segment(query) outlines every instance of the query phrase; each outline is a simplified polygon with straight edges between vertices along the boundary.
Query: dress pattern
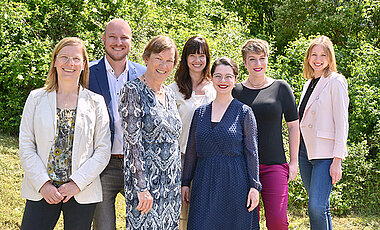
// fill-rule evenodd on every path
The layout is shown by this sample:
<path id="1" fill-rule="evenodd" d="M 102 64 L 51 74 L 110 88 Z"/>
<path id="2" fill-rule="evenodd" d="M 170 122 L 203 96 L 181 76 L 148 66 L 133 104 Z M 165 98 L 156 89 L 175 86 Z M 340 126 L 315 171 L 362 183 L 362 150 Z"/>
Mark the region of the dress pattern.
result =
<path id="1" fill-rule="evenodd" d="M 188 143 L 186 151 L 182 182 L 182 186 L 189 186 L 192 181 L 188 227 L 189 230 L 246 229 L 259 229 L 257 208 L 250 213 L 246 206 L 247 196 L 250 188 L 254 188 L 260 191 L 261 187 L 258 174 L 259 170 L 258 160 L 257 133 L 256 122 L 252 111 L 249 107 L 234 99 L 230 104 L 219 123 L 212 124 L 211 119 L 212 103 L 200 107 L 195 111 L 190 130 Z"/>
<path id="2" fill-rule="evenodd" d="M 122 121 L 125 160 L 125 188 L 126 210 L 126 229 L 138 229 L 167 230 L 178 229 L 178 224 L 181 204 L 180 189 L 180 175 L 181 171 L 180 154 L 178 139 L 181 131 L 181 121 L 177 110 L 173 92 L 167 87 L 165 87 L 166 97 L 166 106 L 157 100 L 153 92 L 138 78 L 125 84 L 121 91 L 119 106 L 119 111 Z M 153 198 L 153 208 L 146 214 L 142 214 L 136 208 L 138 204 L 138 200 L 137 193 L 148 189 Z"/>
<path id="3" fill-rule="evenodd" d="M 64 183 L 69 182 L 69 178 L 72 172 L 72 153 L 73 141 L 75 126 L 76 113 L 76 109 L 63 109 L 57 108 L 57 129 L 55 139 L 50 152 L 47 164 L 47 168 L 48 174 L 54 185 L 58 187 Z"/>

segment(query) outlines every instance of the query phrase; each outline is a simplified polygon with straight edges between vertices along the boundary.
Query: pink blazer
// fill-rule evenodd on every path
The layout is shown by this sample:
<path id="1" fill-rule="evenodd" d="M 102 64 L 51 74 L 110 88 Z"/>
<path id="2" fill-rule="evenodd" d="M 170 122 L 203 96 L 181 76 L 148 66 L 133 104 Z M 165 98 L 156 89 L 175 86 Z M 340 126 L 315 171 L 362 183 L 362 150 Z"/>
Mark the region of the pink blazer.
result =
<path id="1" fill-rule="evenodd" d="M 348 133 L 348 109 L 349 103 L 347 82 L 343 75 L 334 72 L 330 76 L 326 78 L 322 76 L 311 95 L 307 103 L 302 120 L 300 122 L 300 129 L 303 136 L 308 155 L 309 160 L 314 159 L 332 158 L 337 157 L 343 159 L 347 156 L 347 145 L 346 145 Z M 309 79 L 304 86 L 300 101 L 302 100 L 310 83 Z"/>

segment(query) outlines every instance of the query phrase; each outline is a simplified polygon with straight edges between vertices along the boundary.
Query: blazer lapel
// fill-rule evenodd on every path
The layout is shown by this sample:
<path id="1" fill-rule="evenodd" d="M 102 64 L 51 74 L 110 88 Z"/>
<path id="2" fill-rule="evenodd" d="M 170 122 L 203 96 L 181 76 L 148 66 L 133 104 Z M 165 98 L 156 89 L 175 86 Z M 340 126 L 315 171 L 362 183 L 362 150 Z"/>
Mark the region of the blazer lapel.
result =
<path id="1" fill-rule="evenodd" d="M 57 109 L 56 102 L 56 91 L 51 91 L 53 92 L 49 92 L 47 96 L 48 96 L 48 100 L 50 108 L 50 115 L 54 123 L 54 136 L 56 135 L 57 125 L 56 112 L 57 114 L 56 107 Z"/>
<path id="2" fill-rule="evenodd" d="M 105 100 L 107 107 L 109 107 L 111 102 L 111 98 L 108 81 L 107 77 L 107 73 L 105 65 L 104 56 L 99 62 L 97 66 L 97 70 L 95 74 L 100 88 L 102 92 L 102 94 Z"/>
<path id="3" fill-rule="evenodd" d="M 306 114 L 306 112 L 310 106 L 315 102 L 313 101 L 319 100 L 319 96 L 326 86 L 330 79 L 330 77 L 325 78 L 324 76 L 321 76 L 321 78 L 317 84 L 314 90 L 310 96 L 310 97 L 306 105 L 304 114 Z"/>
<path id="4" fill-rule="evenodd" d="M 99 62 L 96 69 L 97 70 L 95 74 L 99 86 L 102 92 L 102 97 L 103 95 L 109 114 L 110 114 L 111 124 L 113 124 L 113 112 L 111 102 L 111 97 L 110 93 L 108 80 L 107 76 L 107 72 L 106 70 L 104 56 Z"/>

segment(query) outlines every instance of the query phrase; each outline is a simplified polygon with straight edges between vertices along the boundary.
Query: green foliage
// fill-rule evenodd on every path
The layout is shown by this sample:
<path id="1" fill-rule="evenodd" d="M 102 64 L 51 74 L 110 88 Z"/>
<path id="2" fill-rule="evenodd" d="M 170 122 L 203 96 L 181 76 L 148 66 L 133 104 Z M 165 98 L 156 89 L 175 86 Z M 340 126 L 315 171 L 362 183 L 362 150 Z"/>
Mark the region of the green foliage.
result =
<path id="1" fill-rule="evenodd" d="M 351 37 L 359 41 L 362 39 L 372 40 L 372 44 L 379 46 L 379 1 L 373 0 L 362 0 L 350 1 L 346 0 L 332 1 L 327 1 L 311 0 L 309 1 L 295 0 L 278 1 L 274 11 L 275 19 L 273 22 L 274 34 L 279 50 L 286 46 L 288 42 L 293 40 L 300 32 L 307 36 L 318 34 L 323 34 L 331 37 L 334 44 L 343 45 L 347 43 L 347 38 Z"/>
<path id="2" fill-rule="evenodd" d="M 209 43 L 213 59 L 220 56 L 228 56 L 236 60 L 239 56 L 239 50 L 237 44 L 241 44 L 246 40 L 247 29 L 239 20 L 235 13 L 227 11 L 218 0 L 212 1 L 190 1 L 172 0 L 150 1 L 145 0 L 131 1 L 124 0 L 116 1 L 108 1 L 82 0 L 78 1 L 66 0 L 47 0 L 37 1 L 33 0 L 15 1 L 6 0 L 5 7 L 1 7 L 0 60 L 0 89 L 1 93 L 0 98 L 0 131 L 17 134 L 23 106 L 27 96 L 32 89 L 42 87 L 49 68 L 52 50 L 55 44 L 64 37 L 75 36 L 82 38 L 87 45 L 90 60 L 101 58 L 104 54 L 101 38 L 105 25 L 110 19 L 120 17 L 126 19 L 133 29 L 133 46 L 128 59 L 142 63 L 141 56 L 146 43 L 153 37 L 162 34 L 168 35 L 175 40 L 180 51 L 187 39 L 192 36 L 197 35 L 205 37 Z"/>
<path id="3" fill-rule="evenodd" d="M 372 160 L 368 159 L 369 153 L 367 142 L 363 140 L 363 142 L 349 146 L 349 154 L 343 164 L 343 176 L 341 181 L 335 189 L 339 191 L 340 196 L 336 198 L 335 202 L 333 202 L 333 207 L 337 210 L 338 214 L 345 214 L 354 211 L 359 213 L 364 211 L 368 214 L 376 214 L 380 213 L 379 203 L 380 201 L 379 191 L 380 181 L 380 171 L 378 158 L 377 160 Z"/>
<path id="4" fill-rule="evenodd" d="M 380 16 L 379 1 L 373 0 L 338 1 L 267 0 L 263 1 L 253 0 L 201 0 L 197 1 L 183 0 L 51 0 L 1 0 L 0 23 L 0 132 L 17 134 L 22 111 L 26 97 L 32 89 L 42 87 L 50 65 L 51 53 L 54 46 L 62 37 L 77 36 L 84 40 L 91 60 L 100 59 L 104 54 L 101 38 L 106 22 L 114 18 L 124 18 L 130 23 L 133 33 L 133 46 L 128 59 L 142 63 L 141 55 L 146 44 L 152 37 L 162 34 L 168 35 L 174 39 L 180 52 L 189 37 L 196 35 L 205 37 L 210 45 L 212 59 L 222 56 L 229 56 L 239 64 L 242 78 L 247 78 L 247 71 L 240 56 L 241 45 L 250 38 L 256 37 L 266 39 L 271 44 L 271 51 L 268 75 L 274 78 L 286 80 L 291 86 L 298 102 L 305 80 L 302 76 L 303 59 L 310 40 L 320 33 L 331 37 L 335 46 L 338 70 L 348 79 L 350 100 L 349 117 L 349 156 L 344 165 L 344 177 L 333 190 L 331 202 L 334 214 L 344 214 L 352 212 L 379 213 L 377 206 L 380 196 L 378 191 L 380 151 L 380 83 L 378 76 L 380 65 L 379 34 Z M 301 180 L 299 177 L 289 185 L 289 209 L 294 210 L 305 210 L 308 199 Z"/>

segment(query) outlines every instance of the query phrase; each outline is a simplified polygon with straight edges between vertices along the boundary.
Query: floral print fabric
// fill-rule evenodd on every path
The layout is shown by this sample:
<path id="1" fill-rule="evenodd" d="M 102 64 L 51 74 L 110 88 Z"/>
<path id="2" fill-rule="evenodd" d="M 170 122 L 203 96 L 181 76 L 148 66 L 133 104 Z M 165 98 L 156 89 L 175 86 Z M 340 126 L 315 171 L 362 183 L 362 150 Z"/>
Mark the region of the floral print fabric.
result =
<path id="1" fill-rule="evenodd" d="M 74 133 L 75 127 L 76 109 L 63 109 L 57 108 L 57 131 L 54 142 L 51 149 L 48 160 L 47 167 L 48 174 L 54 185 L 57 187 L 69 181 L 72 171 L 72 150 Z"/>

